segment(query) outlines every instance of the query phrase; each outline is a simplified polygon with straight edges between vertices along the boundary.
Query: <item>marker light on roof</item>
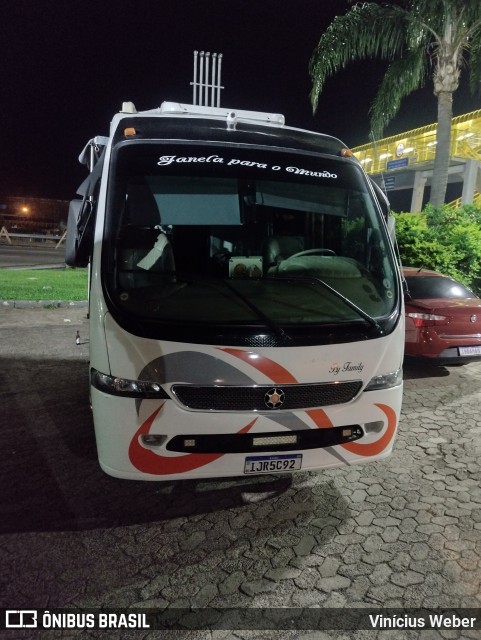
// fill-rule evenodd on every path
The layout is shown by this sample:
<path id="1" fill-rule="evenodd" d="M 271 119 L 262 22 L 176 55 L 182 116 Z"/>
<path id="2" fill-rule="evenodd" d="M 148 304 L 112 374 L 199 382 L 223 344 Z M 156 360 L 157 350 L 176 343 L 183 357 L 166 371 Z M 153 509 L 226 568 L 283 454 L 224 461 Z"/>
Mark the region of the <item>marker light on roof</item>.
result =
<path id="1" fill-rule="evenodd" d="M 135 106 L 133 102 L 129 101 L 126 101 L 122 103 L 122 105 L 121 112 L 126 113 L 137 113 L 136 107 Z"/>

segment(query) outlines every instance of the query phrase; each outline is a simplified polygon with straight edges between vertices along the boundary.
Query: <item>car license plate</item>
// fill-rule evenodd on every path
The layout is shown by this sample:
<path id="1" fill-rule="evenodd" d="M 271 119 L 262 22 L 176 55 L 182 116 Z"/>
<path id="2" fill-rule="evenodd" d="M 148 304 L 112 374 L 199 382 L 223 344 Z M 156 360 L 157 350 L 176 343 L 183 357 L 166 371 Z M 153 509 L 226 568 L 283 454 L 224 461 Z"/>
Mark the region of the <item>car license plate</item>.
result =
<path id="1" fill-rule="evenodd" d="M 469 347 L 459 347 L 459 355 L 462 356 L 474 356 L 481 355 L 481 346 L 471 346 Z"/>
<path id="2" fill-rule="evenodd" d="M 302 454 L 294 454 L 292 455 L 281 455 L 259 456 L 250 456 L 245 458 L 244 473 L 247 474 L 256 474 L 300 470 L 302 466 Z"/>

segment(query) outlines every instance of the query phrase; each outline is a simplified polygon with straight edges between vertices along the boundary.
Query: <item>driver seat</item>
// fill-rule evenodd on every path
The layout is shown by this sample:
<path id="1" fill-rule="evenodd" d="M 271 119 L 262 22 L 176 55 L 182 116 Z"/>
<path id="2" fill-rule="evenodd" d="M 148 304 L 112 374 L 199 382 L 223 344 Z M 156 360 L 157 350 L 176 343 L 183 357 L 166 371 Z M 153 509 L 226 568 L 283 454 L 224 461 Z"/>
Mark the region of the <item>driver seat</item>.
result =
<path id="1" fill-rule="evenodd" d="M 305 248 L 304 238 L 301 236 L 272 236 L 266 240 L 263 250 L 263 260 L 264 270 L 266 274 L 273 270 L 277 269 L 278 265 L 284 260 L 295 254 L 304 250 Z"/>

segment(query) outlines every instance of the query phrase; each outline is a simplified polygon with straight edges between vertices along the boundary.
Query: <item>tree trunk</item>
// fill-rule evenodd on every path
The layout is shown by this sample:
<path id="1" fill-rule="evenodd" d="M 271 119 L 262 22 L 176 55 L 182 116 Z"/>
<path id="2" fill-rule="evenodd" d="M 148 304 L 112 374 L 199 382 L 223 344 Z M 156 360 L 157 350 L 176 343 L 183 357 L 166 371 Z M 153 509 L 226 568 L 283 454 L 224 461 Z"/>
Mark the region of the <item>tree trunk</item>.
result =
<path id="1" fill-rule="evenodd" d="M 444 204 L 445 200 L 447 185 L 451 140 L 452 102 L 452 92 L 445 91 L 441 91 L 437 94 L 438 102 L 438 106 L 437 141 L 435 157 L 430 201 L 432 205 L 437 206 Z"/>

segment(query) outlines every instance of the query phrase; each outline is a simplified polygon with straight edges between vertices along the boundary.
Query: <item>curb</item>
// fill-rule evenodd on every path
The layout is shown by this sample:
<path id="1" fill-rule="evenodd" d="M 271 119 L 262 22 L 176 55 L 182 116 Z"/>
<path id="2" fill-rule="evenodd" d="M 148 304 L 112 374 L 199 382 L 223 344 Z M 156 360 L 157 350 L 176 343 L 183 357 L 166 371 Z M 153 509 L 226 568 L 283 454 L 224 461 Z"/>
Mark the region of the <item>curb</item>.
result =
<path id="1" fill-rule="evenodd" d="M 42 308 L 46 309 L 61 308 L 69 308 L 76 307 L 83 308 L 88 307 L 88 300 L 76 301 L 48 300 L 31 301 L 27 300 L 0 300 L 0 308 L 12 308 L 23 309 Z"/>

